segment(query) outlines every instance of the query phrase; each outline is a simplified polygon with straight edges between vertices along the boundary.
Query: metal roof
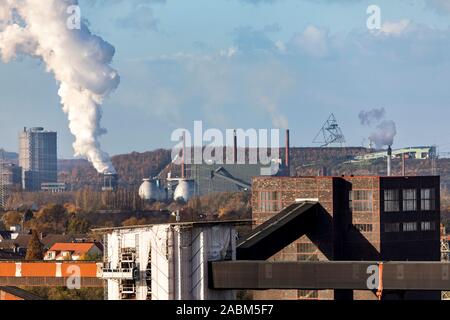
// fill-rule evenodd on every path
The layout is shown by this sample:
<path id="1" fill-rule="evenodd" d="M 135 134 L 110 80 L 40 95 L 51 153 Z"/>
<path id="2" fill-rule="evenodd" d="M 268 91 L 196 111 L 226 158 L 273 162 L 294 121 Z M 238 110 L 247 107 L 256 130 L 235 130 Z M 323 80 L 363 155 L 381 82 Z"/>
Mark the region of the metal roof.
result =
<path id="1" fill-rule="evenodd" d="M 253 230 L 253 232 L 237 246 L 237 256 L 238 260 L 265 260 L 305 233 L 310 230 L 313 221 L 312 216 L 320 206 L 318 202 L 314 201 L 303 201 L 299 202 L 295 202 L 281 210 L 280 212 Z"/>

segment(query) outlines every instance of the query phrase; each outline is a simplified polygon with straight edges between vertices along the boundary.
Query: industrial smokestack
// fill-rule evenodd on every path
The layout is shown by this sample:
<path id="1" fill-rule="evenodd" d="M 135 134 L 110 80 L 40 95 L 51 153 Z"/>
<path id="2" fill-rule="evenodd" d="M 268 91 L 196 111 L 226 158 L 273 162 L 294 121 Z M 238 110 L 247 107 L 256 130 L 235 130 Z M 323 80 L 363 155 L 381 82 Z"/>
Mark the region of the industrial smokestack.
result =
<path id="1" fill-rule="evenodd" d="M 285 163 L 287 174 L 289 177 L 290 175 L 290 136 L 289 129 L 286 129 L 286 133 L 285 150 Z"/>
<path id="2" fill-rule="evenodd" d="M 391 176 L 391 166 L 392 154 L 392 150 L 390 145 L 388 146 L 387 157 L 387 176 Z"/>
<path id="3" fill-rule="evenodd" d="M 402 176 L 406 176 L 406 162 L 405 164 L 406 160 L 405 159 L 406 155 L 404 154 L 402 154 Z"/>
<path id="4" fill-rule="evenodd" d="M 182 154 L 181 171 L 181 178 L 184 179 L 185 179 L 185 147 L 186 149 L 185 140 L 185 133 L 183 130 L 182 143 Z"/>
<path id="5" fill-rule="evenodd" d="M 237 135 L 236 130 L 234 130 L 234 135 L 233 150 L 234 164 L 237 164 Z"/>

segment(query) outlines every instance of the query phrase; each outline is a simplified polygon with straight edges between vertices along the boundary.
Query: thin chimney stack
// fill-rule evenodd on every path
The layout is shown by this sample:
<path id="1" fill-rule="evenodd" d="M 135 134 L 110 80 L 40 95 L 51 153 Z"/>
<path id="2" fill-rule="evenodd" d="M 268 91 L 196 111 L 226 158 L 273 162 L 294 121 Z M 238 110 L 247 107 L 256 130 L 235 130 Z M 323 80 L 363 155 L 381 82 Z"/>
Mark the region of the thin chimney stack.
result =
<path id="1" fill-rule="evenodd" d="M 183 131 L 182 142 L 182 154 L 181 171 L 181 178 L 184 179 L 185 179 L 185 147 L 186 149 L 185 142 L 185 131 Z"/>
<path id="2" fill-rule="evenodd" d="M 289 129 L 286 129 L 286 133 L 285 150 L 285 163 L 287 174 L 289 177 L 290 175 L 290 134 Z"/>
<path id="3" fill-rule="evenodd" d="M 237 152 L 238 152 L 237 147 L 237 135 L 236 130 L 234 130 L 233 143 L 233 150 L 234 164 L 237 164 L 237 155 L 238 157 Z"/>
<path id="4" fill-rule="evenodd" d="M 402 154 L 402 176 L 406 176 L 406 154 Z"/>
<path id="5" fill-rule="evenodd" d="M 391 167 L 392 153 L 392 149 L 390 145 L 389 145 L 387 153 L 387 176 L 391 176 Z"/>

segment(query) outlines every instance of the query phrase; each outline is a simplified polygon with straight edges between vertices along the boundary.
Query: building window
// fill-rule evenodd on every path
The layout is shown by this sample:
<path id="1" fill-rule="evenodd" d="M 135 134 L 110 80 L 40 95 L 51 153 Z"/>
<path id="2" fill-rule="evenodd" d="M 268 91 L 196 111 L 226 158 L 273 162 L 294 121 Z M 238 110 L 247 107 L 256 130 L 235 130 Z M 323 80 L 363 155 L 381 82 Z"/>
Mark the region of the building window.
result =
<path id="1" fill-rule="evenodd" d="M 404 222 L 403 225 L 403 231 L 406 232 L 417 231 L 417 222 Z"/>
<path id="2" fill-rule="evenodd" d="M 312 243 L 298 243 L 297 246 L 297 252 L 300 253 L 313 253 L 317 251 L 317 247 Z"/>
<path id="3" fill-rule="evenodd" d="M 354 228 L 360 232 L 372 232 L 372 224 L 353 224 Z"/>
<path id="4" fill-rule="evenodd" d="M 351 211 L 362 212 L 371 212 L 372 210 L 372 190 L 351 190 L 349 193 L 349 206 Z"/>
<path id="5" fill-rule="evenodd" d="M 404 190 L 403 191 L 403 211 L 416 211 L 417 209 L 417 193 L 416 189 L 406 189 Z"/>
<path id="6" fill-rule="evenodd" d="M 435 210 L 435 190 L 434 188 L 431 188 L 427 189 L 421 189 L 421 210 L 424 211 L 430 211 Z"/>
<path id="7" fill-rule="evenodd" d="M 421 224 L 421 230 L 424 231 L 434 231 L 436 227 L 435 221 L 422 221 Z"/>
<path id="8" fill-rule="evenodd" d="M 281 196 L 280 192 L 274 191 L 263 191 L 259 193 L 259 208 L 261 212 L 277 212 L 281 210 Z"/>
<path id="9" fill-rule="evenodd" d="M 310 299 L 314 299 L 314 300 L 318 299 L 318 291 L 316 290 L 298 290 L 297 295 L 298 299 L 305 300 Z"/>
<path id="10" fill-rule="evenodd" d="M 399 190 L 395 189 L 390 189 L 388 190 L 384 190 L 384 212 L 398 212 L 399 210 Z"/>
<path id="11" fill-rule="evenodd" d="M 387 232 L 399 232 L 400 230 L 400 223 L 385 223 L 384 226 L 384 231 Z"/>

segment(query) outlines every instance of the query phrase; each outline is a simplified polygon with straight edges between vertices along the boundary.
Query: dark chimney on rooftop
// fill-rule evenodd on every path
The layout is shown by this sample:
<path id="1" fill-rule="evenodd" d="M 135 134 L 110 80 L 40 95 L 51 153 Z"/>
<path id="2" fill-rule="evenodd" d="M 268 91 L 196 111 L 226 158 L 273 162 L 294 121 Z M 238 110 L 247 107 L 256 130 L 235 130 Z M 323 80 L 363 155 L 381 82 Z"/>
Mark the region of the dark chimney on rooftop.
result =
<path id="1" fill-rule="evenodd" d="M 290 176 L 290 134 L 289 129 L 286 129 L 286 133 L 285 150 L 285 162 L 286 172 L 287 176 Z"/>
<path id="2" fill-rule="evenodd" d="M 236 130 L 234 130 L 233 143 L 233 155 L 234 159 L 233 157 L 234 162 L 232 163 L 237 164 L 237 156 L 238 158 L 237 151 L 237 135 Z"/>

